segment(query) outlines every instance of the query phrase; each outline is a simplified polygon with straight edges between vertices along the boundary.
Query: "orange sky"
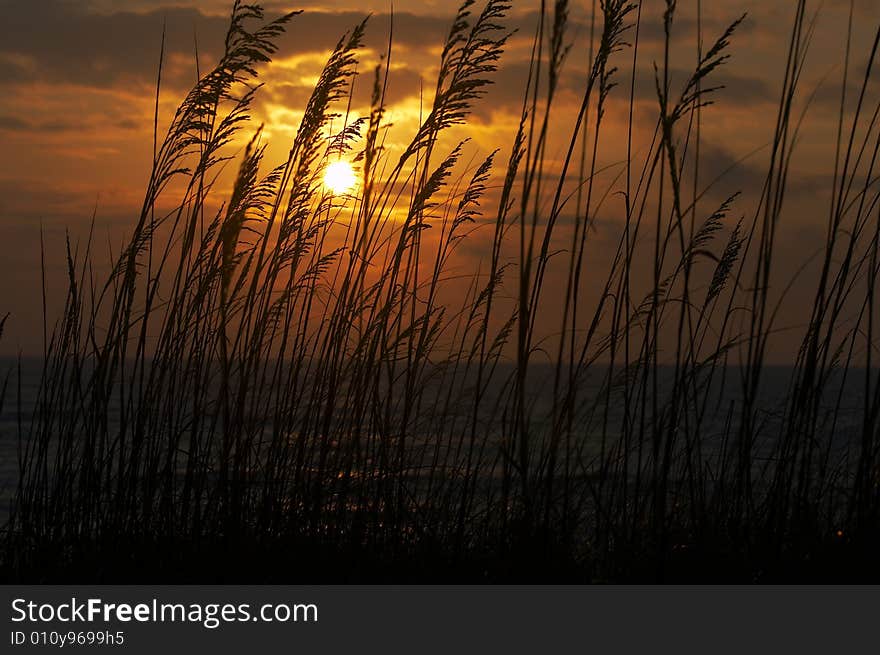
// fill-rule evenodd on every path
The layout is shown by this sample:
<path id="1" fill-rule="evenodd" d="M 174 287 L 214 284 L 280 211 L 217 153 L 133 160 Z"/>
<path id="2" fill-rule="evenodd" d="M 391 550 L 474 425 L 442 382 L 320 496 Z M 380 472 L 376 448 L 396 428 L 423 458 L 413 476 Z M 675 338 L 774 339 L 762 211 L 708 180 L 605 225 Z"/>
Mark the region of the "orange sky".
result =
<path id="1" fill-rule="evenodd" d="M 167 28 L 166 60 L 160 103 L 160 125 L 166 125 L 177 103 L 196 77 L 195 42 L 203 71 L 215 60 L 224 35 L 230 1 L 195 2 L 152 0 L 43 1 L 7 3 L 0 26 L 0 73 L 4 89 L 0 102 L 0 314 L 12 313 L 0 345 L 0 354 L 35 354 L 41 350 L 40 224 L 44 232 L 50 312 L 64 300 L 64 234 L 69 231 L 74 242 L 83 235 L 94 210 L 99 241 L 115 249 L 138 213 L 150 166 L 155 79 L 163 20 Z M 731 169 L 707 197 L 716 199 L 744 189 L 737 215 L 750 215 L 768 154 L 794 3 L 751 0 L 702 0 L 702 38 L 708 43 L 744 11 L 750 15 L 733 40 L 731 61 L 719 73 L 717 81 L 726 85 L 705 113 L 702 136 L 704 180 Z M 827 0 L 818 15 L 801 104 L 815 90 L 793 165 L 778 274 L 781 286 L 821 239 L 828 210 L 849 1 Z M 310 88 L 330 49 L 345 30 L 373 11 L 352 110 L 366 114 L 371 71 L 389 36 L 388 0 L 337 1 L 296 3 L 266 2 L 267 11 L 306 9 L 291 24 L 268 71 L 254 118 L 266 124 L 270 164 L 279 163 L 295 130 Z M 419 116 L 419 89 L 431 89 L 442 41 L 454 14 L 455 3 L 438 0 L 396 1 L 389 115 L 395 125 L 392 140 L 403 144 L 414 132 Z M 515 0 L 510 25 L 519 30 L 511 41 L 491 91 L 453 136 L 471 138 L 464 161 L 477 161 L 498 147 L 505 162 L 519 114 L 538 0 Z M 637 78 L 637 108 L 646 117 L 636 125 L 635 146 L 645 148 L 657 116 L 651 63 L 662 57 L 661 1 L 645 0 Z M 572 2 L 571 52 L 557 109 L 560 129 L 576 109 L 587 58 L 592 0 Z M 600 154 L 601 163 L 610 167 L 601 182 L 611 186 L 623 154 L 627 102 L 623 84 L 611 98 Z M 856 1 L 851 86 L 857 89 L 880 16 L 877 0 Z M 694 65 L 697 0 L 680 0 L 672 71 L 685 71 Z M 466 269 L 481 258 L 479 234 L 459 255 L 457 266 Z M 619 54 L 620 79 L 629 77 L 631 53 Z M 560 130 L 549 151 L 551 161 L 560 156 L 564 134 Z M 880 85 L 873 81 L 874 103 Z"/>

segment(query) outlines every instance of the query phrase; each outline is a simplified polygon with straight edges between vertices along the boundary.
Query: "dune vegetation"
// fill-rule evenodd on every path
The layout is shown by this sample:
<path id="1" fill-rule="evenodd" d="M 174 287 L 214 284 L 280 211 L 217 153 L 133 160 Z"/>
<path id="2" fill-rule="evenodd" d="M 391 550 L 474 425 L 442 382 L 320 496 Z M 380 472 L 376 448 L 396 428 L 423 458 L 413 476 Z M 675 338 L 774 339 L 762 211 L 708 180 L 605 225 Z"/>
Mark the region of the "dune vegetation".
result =
<path id="1" fill-rule="evenodd" d="M 767 362 L 778 319 L 777 235 L 800 126 L 801 74 L 813 31 L 805 1 L 793 2 L 775 116 L 764 117 L 771 140 L 757 206 L 745 206 L 737 196 L 711 207 L 700 165 L 700 125 L 725 107 L 711 104 L 741 21 L 702 44 L 686 80 L 670 78 L 669 44 L 676 39 L 676 2 L 665 0 L 666 61 L 656 62 L 653 140 L 648 149 L 631 147 L 638 78 L 622 74 L 640 56 L 641 5 L 627 0 L 601 0 L 578 114 L 553 112 L 569 53 L 568 2 L 542 3 L 518 129 L 502 149 L 468 163 L 469 144 L 452 142 L 488 89 L 510 38 L 507 1 L 465 1 L 452 22 L 420 126 L 400 153 L 389 154 L 385 95 L 393 72 L 394 38 L 376 70 L 358 73 L 357 62 L 368 20 L 341 37 L 316 83 L 285 162 L 265 162 L 266 140 L 249 118 L 277 40 L 296 13 L 268 20 L 259 7 L 235 2 L 222 58 L 184 97 L 164 134 L 157 104 L 154 158 L 142 208 L 108 277 L 94 274 L 92 238 L 67 247 L 68 290 L 61 320 L 46 327 L 46 349 L 36 410 L 18 422 L 19 480 L 2 543 L 4 577 L 30 581 L 449 582 L 728 581 L 876 579 L 880 492 L 880 372 L 874 366 L 879 233 L 877 165 L 880 107 L 867 98 L 877 51 L 849 54 L 841 86 L 861 92 L 854 114 L 841 106 L 831 204 L 807 321 L 785 337 L 799 341 L 796 361 L 781 374 Z M 599 175 L 607 104 L 612 97 L 629 107 L 627 157 L 613 177 Z M 613 247 L 600 267 L 589 253 L 594 223 L 610 204 L 618 214 Z M 354 164 L 358 182 L 349 193 L 331 192 L 324 183 L 325 168 L 342 158 Z M 368 117 L 349 116 L 349 92 L 356 76 L 370 80 L 373 102 Z M 550 122 L 569 130 L 560 158 L 547 154 Z M 465 272 L 450 263 L 463 246 L 481 253 L 479 268 Z M 10 372 L 0 403 L 15 406 L 17 373 Z M 221 172 L 236 169 L 232 193 L 222 192 Z"/>

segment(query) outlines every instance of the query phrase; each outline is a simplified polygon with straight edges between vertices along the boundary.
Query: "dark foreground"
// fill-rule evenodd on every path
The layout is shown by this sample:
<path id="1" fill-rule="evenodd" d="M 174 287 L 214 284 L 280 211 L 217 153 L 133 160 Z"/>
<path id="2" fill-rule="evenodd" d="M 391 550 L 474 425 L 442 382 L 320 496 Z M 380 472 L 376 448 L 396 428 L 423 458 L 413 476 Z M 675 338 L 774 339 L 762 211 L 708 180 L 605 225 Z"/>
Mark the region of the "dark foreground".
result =
<path id="1" fill-rule="evenodd" d="M 427 541 L 408 545 L 351 545 L 292 538 L 269 543 L 256 539 L 241 539 L 189 541 L 109 537 L 104 541 L 84 541 L 62 545 L 45 544 L 6 555 L 1 574 L 5 583 L 148 584 L 232 583 L 237 584 L 500 584 L 663 583 L 719 584 L 828 583 L 863 584 L 880 582 L 880 563 L 876 538 L 863 541 L 836 536 L 786 545 L 770 543 L 745 547 L 729 540 L 714 539 L 671 546 L 661 558 L 656 551 L 622 548 L 596 556 L 537 537 L 477 548 L 456 555 L 440 544 Z"/>

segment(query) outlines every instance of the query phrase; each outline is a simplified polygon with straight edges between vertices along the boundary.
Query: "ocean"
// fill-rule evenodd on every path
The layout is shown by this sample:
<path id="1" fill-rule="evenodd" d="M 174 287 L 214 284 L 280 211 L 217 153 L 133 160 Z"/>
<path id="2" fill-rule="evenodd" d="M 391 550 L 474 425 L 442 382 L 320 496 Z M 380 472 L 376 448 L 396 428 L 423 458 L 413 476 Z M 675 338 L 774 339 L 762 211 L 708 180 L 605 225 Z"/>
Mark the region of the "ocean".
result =
<path id="1" fill-rule="evenodd" d="M 39 400 L 42 363 L 38 358 L 7 359 L 0 359 L 0 384 L 5 384 L 5 395 L 0 413 L 0 523 L 6 522 L 21 473 L 23 452 L 29 442 L 34 413 Z M 632 430 L 637 423 L 636 412 L 652 405 L 652 399 L 640 396 L 630 396 L 628 419 L 621 371 L 614 371 L 611 391 L 602 383 L 607 379 L 607 368 L 599 366 L 593 375 L 588 374 L 582 379 L 574 401 L 572 418 L 581 457 L 586 461 L 595 461 L 606 448 L 613 447 L 627 419 Z M 839 374 L 828 382 L 814 418 L 815 432 L 810 438 L 818 440 L 831 463 L 846 474 L 851 473 L 863 432 L 865 411 L 864 394 L 865 369 L 853 369 L 846 376 Z M 728 367 L 714 377 L 710 385 L 705 379 L 689 388 L 707 402 L 702 407 L 702 420 L 697 424 L 699 409 L 691 403 L 677 415 L 682 425 L 673 430 L 692 430 L 710 467 L 730 448 L 730 436 L 737 433 L 739 411 L 743 404 L 743 369 Z M 757 475 L 779 456 L 777 443 L 787 424 L 791 422 L 790 397 L 795 369 L 789 366 L 774 366 L 763 369 L 762 381 L 752 414 L 754 431 L 751 451 Z M 554 401 L 553 390 L 555 366 L 534 365 L 527 380 L 529 424 L 537 448 L 552 438 Z M 502 363 L 485 395 L 484 404 L 493 410 L 479 417 L 482 428 L 494 439 L 501 440 L 510 428 L 510 416 L 496 410 L 511 394 L 514 366 Z M 662 366 L 657 373 L 658 405 L 661 416 L 671 406 L 669 397 L 674 383 L 674 368 Z M 470 406 L 462 406 L 458 412 L 453 404 L 444 410 L 449 430 L 462 429 Z M 412 443 L 424 450 L 430 450 L 435 434 L 413 435 Z M 112 407 L 106 420 L 111 430 L 119 421 Z M 417 416 L 412 425 L 434 425 L 429 421 L 421 423 Z M 448 391 L 438 386 L 432 393 L 444 394 Z M 270 433 L 270 420 L 266 417 L 264 429 Z M 683 438 L 682 443 L 694 442 Z"/>

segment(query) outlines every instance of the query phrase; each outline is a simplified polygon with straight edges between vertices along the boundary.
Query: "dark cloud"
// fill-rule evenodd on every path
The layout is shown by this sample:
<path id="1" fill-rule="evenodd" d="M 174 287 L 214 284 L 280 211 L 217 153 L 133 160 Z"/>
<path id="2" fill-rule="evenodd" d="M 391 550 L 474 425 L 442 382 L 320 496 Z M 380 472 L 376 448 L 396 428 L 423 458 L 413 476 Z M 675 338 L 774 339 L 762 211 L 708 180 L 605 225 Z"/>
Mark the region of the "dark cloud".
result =
<path id="1" fill-rule="evenodd" d="M 196 10 L 173 8 L 142 14 L 123 12 L 111 14 L 89 14 L 79 6 L 53 0 L 38 3 L 20 2 L 7 4 L 0 33 L 0 53 L 22 57 L 28 62 L 27 78 L 55 82 L 69 82 L 99 87 L 123 87 L 134 84 L 155 83 L 163 24 L 167 25 L 166 51 L 169 55 L 185 53 L 191 56 L 194 50 L 194 30 L 199 34 L 200 47 L 210 52 L 218 49 L 226 22 L 223 18 L 205 16 Z M 22 68 L 4 67 L 0 69 L 0 78 L 4 81 L 21 81 L 26 75 Z"/>
<path id="2" fill-rule="evenodd" d="M 763 187 L 766 177 L 766 154 L 760 151 L 756 153 L 735 153 L 730 151 L 729 146 L 704 141 L 700 144 L 699 157 L 699 168 L 700 192 L 707 191 L 707 200 L 719 204 L 735 193 L 758 194 Z M 690 148 L 686 154 L 685 170 L 690 172 L 684 182 L 689 182 L 689 175 L 693 170 L 696 148 Z M 738 201 L 738 206 L 742 207 L 742 201 Z"/>
<path id="3" fill-rule="evenodd" d="M 705 96 L 706 100 L 725 106 L 746 107 L 768 103 L 775 103 L 778 99 L 778 95 L 766 81 L 757 77 L 739 75 L 728 68 L 722 67 L 717 69 L 701 82 L 704 90 L 715 89 Z M 656 103 L 658 99 L 654 66 L 645 62 L 636 77 L 635 96 L 637 100 L 648 101 Z M 670 94 L 675 101 L 679 98 L 693 71 L 680 68 L 671 68 L 668 72 Z M 661 81 L 664 72 L 659 71 Z"/>
<path id="4" fill-rule="evenodd" d="M 17 131 L 28 130 L 31 126 L 25 121 L 16 117 L 10 116 L 0 116 L 0 130 L 6 130 Z"/>
<path id="5" fill-rule="evenodd" d="M 10 4 L 4 11 L 4 19 L 0 28 L 0 55 L 7 55 L 8 63 L 0 68 L 0 81 L 19 82 L 34 79 L 57 82 L 69 82 L 98 87 L 123 87 L 127 84 L 150 85 L 155 83 L 163 25 L 166 31 L 165 53 L 168 61 L 193 61 L 191 69 L 195 68 L 194 54 L 197 42 L 200 55 L 213 62 L 219 56 L 228 21 L 225 17 L 204 14 L 195 9 L 174 7 L 142 13 L 120 11 L 108 14 L 89 13 L 79 5 L 51 0 L 42 3 L 20 2 Z M 278 42 L 280 57 L 331 49 L 345 32 L 364 19 L 363 12 L 308 12 L 296 17 Z M 394 16 L 393 36 L 396 47 L 424 50 L 428 47 L 441 47 L 450 19 L 399 13 Z M 371 17 L 366 45 L 382 51 L 391 29 L 391 20 L 387 14 Z M 192 84 L 192 70 L 179 71 L 169 65 L 164 72 L 165 84 L 187 86 Z"/>
<path id="6" fill-rule="evenodd" d="M 18 82 L 34 79 L 69 82 L 98 87 L 123 87 L 127 84 L 154 85 L 163 26 L 166 32 L 165 52 L 168 60 L 191 61 L 193 70 L 196 41 L 202 59 L 213 61 L 219 56 L 228 21 L 226 17 L 202 12 L 193 8 L 171 7 L 143 12 L 121 11 L 110 13 L 90 13 L 85 5 L 53 0 L 38 3 L 24 2 L 11 3 L 5 10 L 0 32 L 0 56 L 7 55 L 8 63 L 0 68 L 0 81 Z M 395 12 L 393 19 L 388 13 L 372 15 L 369 19 L 365 46 L 384 53 L 390 34 L 394 42 L 393 60 L 416 68 L 434 62 L 450 27 L 451 16 L 418 15 L 410 12 Z M 280 57 L 305 53 L 324 52 L 332 48 L 342 35 L 365 18 L 366 13 L 355 11 L 308 11 L 294 18 L 278 42 Z M 527 40 L 531 39 L 539 22 L 537 11 L 511 16 L 505 26 Z M 165 84 L 191 86 L 192 70 L 180 71 L 169 65 L 164 73 Z M 571 18 L 568 27 L 570 35 L 589 33 L 586 23 Z"/>
<path id="7" fill-rule="evenodd" d="M 696 43 L 695 39 L 699 32 L 706 48 L 725 32 L 730 25 L 742 15 L 741 11 L 737 12 L 733 11 L 727 16 L 703 16 L 700 22 L 693 16 L 683 15 L 680 10 L 674 17 L 671 29 L 672 38 L 677 42 Z M 666 37 L 664 21 L 661 13 L 650 14 L 644 10 L 639 28 L 639 42 L 649 45 L 663 43 Z M 737 28 L 735 34 L 737 39 L 741 39 L 745 36 L 755 33 L 759 27 L 759 21 L 754 16 L 747 16 Z"/>
<path id="8" fill-rule="evenodd" d="M 49 133 L 59 133 L 77 130 L 81 130 L 84 126 L 83 122 L 70 121 L 62 119 L 55 119 L 43 121 L 35 121 L 12 116 L 0 116 L 0 130 L 5 130 L 18 133 L 31 132 L 35 132 L 44 134 Z"/>
<path id="9" fill-rule="evenodd" d="M 803 96 L 810 99 L 811 103 L 833 112 L 835 116 L 839 114 L 841 101 L 844 100 L 844 111 L 850 113 L 855 111 L 861 97 L 864 111 L 867 106 L 872 112 L 878 101 L 878 90 L 880 90 L 880 83 L 877 79 L 875 70 L 872 75 L 866 78 L 864 71 L 851 77 L 846 85 L 845 95 L 842 96 L 842 74 L 837 78 L 832 77 L 822 80 L 811 87 L 804 85 L 803 90 Z"/>
<path id="10" fill-rule="evenodd" d="M 700 146 L 700 171 L 699 175 L 701 192 L 706 190 L 706 200 L 719 204 L 736 192 L 742 196 L 736 203 L 733 214 L 739 215 L 753 211 L 767 179 L 770 151 L 769 146 L 752 153 L 734 153 L 729 148 L 733 146 L 703 141 Z M 813 224 L 820 224 L 825 218 L 824 210 L 828 205 L 835 187 L 833 174 L 829 171 L 810 173 L 798 169 L 799 161 L 796 150 L 786 182 L 786 199 L 783 218 L 797 228 L 812 234 Z M 852 190 L 849 197 L 853 198 L 864 189 L 867 181 L 861 170 L 852 175 Z M 682 183 L 689 184 L 695 151 L 692 147 L 687 153 L 685 168 L 688 173 Z"/>
<path id="11" fill-rule="evenodd" d="M 145 126 L 136 121 L 126 118 L 104 120 L 104 116 L 85 116 L 70 119 L 60 118 L 45 120 L 37 120 L 15 116 L 0 115 L 0 131 L 4 131 L 22 134 L 26 133 L 46 135 L 51 134 L 60 134 L 95 129 L 105 130 L 109 127 L 125 130 L 138 130 Z"/>

